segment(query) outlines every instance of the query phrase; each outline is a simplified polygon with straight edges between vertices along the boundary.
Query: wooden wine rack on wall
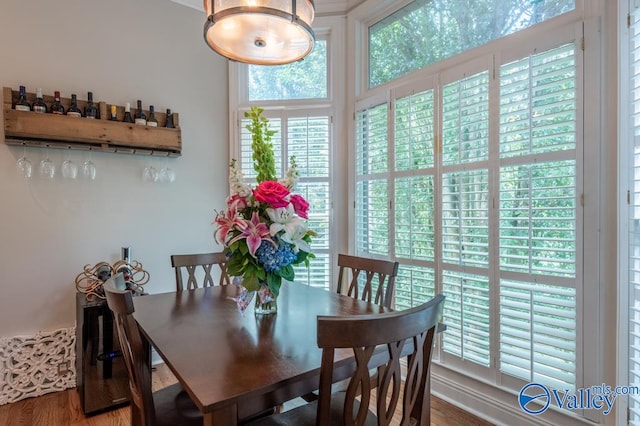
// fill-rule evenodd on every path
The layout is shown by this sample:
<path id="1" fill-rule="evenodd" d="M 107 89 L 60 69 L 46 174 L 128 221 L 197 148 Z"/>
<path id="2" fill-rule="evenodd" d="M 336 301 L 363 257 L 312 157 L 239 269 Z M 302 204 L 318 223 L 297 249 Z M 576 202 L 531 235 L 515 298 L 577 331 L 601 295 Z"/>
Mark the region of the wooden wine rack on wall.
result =
<path id="1" fill-rule="evenodd" d="M 7 87 L 3 87 L 3 103 L 5 143 L 11 145 L 22 145 L 38 147 L 89 150 L 132 154 L 176 157 L 181 155 L 181 133 L 178 114 L 173 112 L 174 128 L 164 128 L 167 114 L 155 112 L 159 127 L 144 126 L 122 122 L 124 115 L 124 106 L 117 106 L 117 121 L 108 120 L 107 102 L 96 102 L 100 115 L 100 119 L 91 119 L 44 113 L 18 111 L 12 108 L 19 96 L 19 92 Z M 67 111 L 71 103 L 71 98 L 61 98 L 60 101 Z M 27 93 L 27 99 L 32 105 L 36 98 L 35 93 Z M 78 108 L 84 111 L 87 101 L 77 100 Z M 53 97 L 44 95 L 44 101 L 50 106 L 54 101 Z M 149 117 L 149 110 L 144 113 Z"/>

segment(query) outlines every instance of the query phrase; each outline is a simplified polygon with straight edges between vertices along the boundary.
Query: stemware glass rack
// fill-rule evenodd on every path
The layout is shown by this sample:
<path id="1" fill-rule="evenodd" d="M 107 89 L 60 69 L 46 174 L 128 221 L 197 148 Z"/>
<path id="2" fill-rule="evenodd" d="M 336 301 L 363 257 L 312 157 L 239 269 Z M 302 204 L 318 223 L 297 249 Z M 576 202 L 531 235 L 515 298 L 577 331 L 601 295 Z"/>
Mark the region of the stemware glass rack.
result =
<path id="1" fill-rule="evenodd" d="M 160 127 L 141 126 L 131 123 L 123 123 L 124 106 L 116 106 L 117 114 L 117 121 L 108 120 L 107 102 L 97 102 L 101 118 L 96 120 L 44 113 L 18 111 L 12 108 L 18 98 L 19 93 L 7 87 L 3 87 L 3 103 L 5 143 L 11 145 L 18 145 L 51 148 L 71 149 L 169 157 L 176 157 L 181 155 L 182 144 L 178 113 L 173 113 L 174 128 L 163 128 L 167 114 L 155 112 Z M 61 98 L 61 102 L 67 109 L 71 102 L 70 98 Z M 36 98 L 34 93 L 27 93 L 27 100 L 32 103 Z M 47 104 L 53 103 L 53 97 L 45 95 L 44 99 Z M 83 110 L 87 101 L 78 100 L 78 107 Z M 144 111 L 148 116 L 150 111 Z"/>

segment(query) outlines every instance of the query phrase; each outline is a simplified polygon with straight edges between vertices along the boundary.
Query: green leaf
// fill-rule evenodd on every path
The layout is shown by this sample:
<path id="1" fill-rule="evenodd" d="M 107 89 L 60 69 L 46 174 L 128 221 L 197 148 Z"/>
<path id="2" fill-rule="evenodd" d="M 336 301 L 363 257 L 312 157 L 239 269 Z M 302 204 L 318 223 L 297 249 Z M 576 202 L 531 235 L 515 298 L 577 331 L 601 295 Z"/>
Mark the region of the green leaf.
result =
<path id="1" fill-rule="evenodd" d="M 286 266 L 281 268 L 279 272 L 280 277 L 281 277 L 289 281 L 293 281 L 295 274 L 294 270 L 291 264 Z"/>
<path id="2" fill-rule="evenodd" d="M 260 284 L 259 285 L 259 280 L 254 276 L 247 277 L 245 274 L 242 281 L 242 285 L 248 290 L 246 291 L 255 291 L 259 290 Z"/>
<path id="3" fill-rule="evenodd" d="M 279 294 L 279 291 L 281 286 L 281 282 L 282 278 L 279 276 L 275 274 L 271 273 L 267 274 L 267 285 L 270 291 L 273 295 L 273 296 L 277 298 Z"/>

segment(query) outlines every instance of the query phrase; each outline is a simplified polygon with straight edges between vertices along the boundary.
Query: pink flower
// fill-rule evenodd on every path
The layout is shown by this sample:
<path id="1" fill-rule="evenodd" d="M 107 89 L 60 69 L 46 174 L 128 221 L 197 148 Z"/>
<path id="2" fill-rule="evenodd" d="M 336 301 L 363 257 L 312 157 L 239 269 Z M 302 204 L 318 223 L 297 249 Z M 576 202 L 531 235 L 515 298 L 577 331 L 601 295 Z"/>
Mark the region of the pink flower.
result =
<path id="1" fill-rule="evenodd" d="M 247 207 L 247 202 L 246 198 L 236 193 L 237 194 L 234 194 L 228 199 L 227 204 L 229 209 L 240 210 L 242 210 Z"/>
<path id="2" fill-rule="evenodd" d="M 294 208 L 296 214 L 301 218 L 308 219 L 309 203 L 301 196 L 297 194 L 294 194 L 290 196 L 290 201 Z"/>
<path id="3" fill-rule="evenodd" d="M 286 207 L 289 203 L 286 198 L 289 196 L 290 192 L 285 186 L 278 182 L 272 181 L 264 181 L 259 184 L 257 188 L 253 190 L 253 195 L 258 202 L 269 204 L 272 208 Z"/>
<path id="4" fill-rule="evenodd" d="M 244 222 L 245 226 L 241 233 L 231 240 L 227 245 L 230 245 L 239 240 L 245 238 L 250 253 L 255 259 L 255 253 L 263 240 L 273 243 L 270 237 L 269 227 L 264 223 L 260 222 L 258 213 L 254 211 L 251 220 L 245 220 Z"/>
<path id="5" fill-rule="evenodd" d="M 214 235 L 215 240 L 219 243 L 225 244 L 229 232 L 235 229 L 242 231 L 246 226 L 245 221 L 237 215 L 237 210 L 230 208 L 219 214 L 215 219 L 215 223 L 219 226 Z"/>

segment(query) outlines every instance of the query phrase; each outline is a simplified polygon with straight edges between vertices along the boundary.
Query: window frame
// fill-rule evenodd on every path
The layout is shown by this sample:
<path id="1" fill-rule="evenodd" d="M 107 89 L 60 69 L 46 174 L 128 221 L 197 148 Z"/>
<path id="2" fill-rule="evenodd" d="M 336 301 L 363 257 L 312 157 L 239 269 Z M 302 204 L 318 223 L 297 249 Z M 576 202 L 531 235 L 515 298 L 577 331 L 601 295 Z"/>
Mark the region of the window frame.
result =
<path id="1" fill-rule="evenodd" d="M 587 312 L 600 312 L 604 307 L 598 296 L 603 278 L 601 267 L 602 257 L 598 250 L 603 244 L 597 234 L 592 235 L 584 230 L 598 228 L 603 216 L 599 203 L 602 183 L 597 172 L 587 176 L 583 170 L 599 170 L 604 166 L 598 157 L 602 135 L 600 99 L 601 71 L 600 66 L 602 43 L 601 39 L 603 7 L 590 0 L 577 0 L 575 10 L 517 33 L 507 36 L 376 87 L 369 89 L 366 60 L 368 55 L 367 38 L 368 24 L 377 22 L 390 10 L 379 2 L 367 2 L 366 8 L 356 8 L 350 15 L 353 37 L 361 48 L 359 58 L 364 64 L 356 67 L 350 101 L 354 107 L 354 113 L 377 103 L 392 102 L 395 92 L 418 92 L 421 84 L 430 79 L 436 79 L 443 71 L 483 57 L 495 50 L 495 64 L 509 63 L 506 59 L 531 48 L 513 47 L 530 44 L 533 36 L 537 45 L 561 45 L 553 40 L 558 31 L 572 34 L 578 41 L 576 55 L 581 55 L 580 68 L 584 65 L 583 80 L 577 81 L 577 112 L 583 126 L 576 128 L 576 141 L 585 145 L 576 147 L 577 170 L 576 193 L 580 195 L 576 208 L 583 211 L 581 224 L 577 224 L 576 247 L 583 247 L 583 251 L 576 251 L 576 261 L 582 264 L 576 267 L 576 387 L 603 382 L 603 359 L 596 351 L 584 349 L 600 347 L 603 337 L 603 319 L 584 314 Z M 498 316 L 492 317 L 492 364 L 489 372 L 471 368 L 466 377 L 479 386 L 503 389 L 510 386 L 512 392 L 518 386 L 510 377 L 500 373 L 496 365 L 498 330 L 497 326 Z M 464 362 L 446 366 L 442 361 L 447 361 L 438 345 L 434 369 L 435 377 L 462 377 L 455 370 L 465 367 Z M 355 222 L 350 220 L 350 250 L 355 250 Z M 586 411 L 579 414 L 590 420 L 600 420 L 600 412 Z M 499 286 L 495 285 L 491 288 L 494 305 L 499 302 Z M 498 125 L 492 122 L 490 129 L 490 138 L 497 139 Z M 351 171 L 352 184 L 350 198 L 355 199 L 354 185 L 357 180 L 355 173 Z M 491 272 L 493 282 L 499 277 L 498 266 L 494 265 Z M 350 164 L 354 164 L 355 155 L 353 142 L 350 147 Z M 585 198 L 591 201 L 589 210 L 584 212 Z M 497 239 L 497 225 L 494 224 L 492 239 Z M 489 161 L 497 162 L 495 153 Z M 350 134 L 353 139 L 355 134 L 352 127 Z M 436 240 L 436 247 L 440 247 L 441 241 Z M 591 99 L 586 105 L 582 99 Z M 497 260 L 497 253 L 492 253 L 493 258 Z M 493 312 L 500 312 L 493 305 Z M 492 243 L 494 248 L 500 245 Z"/>

